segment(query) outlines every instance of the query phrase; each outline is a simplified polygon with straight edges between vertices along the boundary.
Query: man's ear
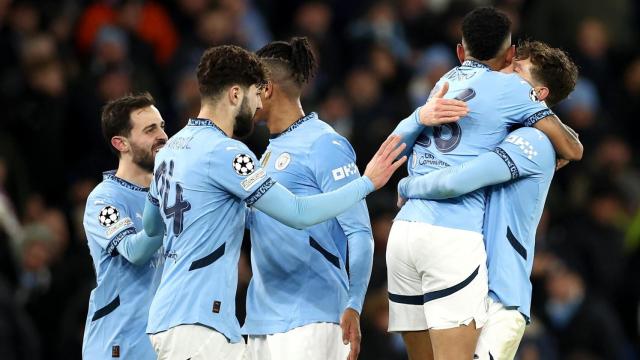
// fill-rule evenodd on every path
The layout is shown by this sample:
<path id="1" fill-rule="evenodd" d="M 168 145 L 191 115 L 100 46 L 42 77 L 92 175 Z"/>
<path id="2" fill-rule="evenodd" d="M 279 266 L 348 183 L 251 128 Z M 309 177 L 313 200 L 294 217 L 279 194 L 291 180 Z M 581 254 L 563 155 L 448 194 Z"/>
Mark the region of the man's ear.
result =
<path id="1" fill-rule="evenodd" d="M 115 136 L 111 138 L 111 145 L 117 150 L 121 153 L 124 153 L 129 151 L 129 144 L 126 138 L 122 136 Z"/>
<path id="2" fill-rule="evenodd" d="M 461 64 L 464 62 L 465 58 L 465 53 L 464 46 L 460 43 L 458 43 L 456 48 L 456 52 L 458 59 Z"/>
<path id="3" fill-rule="evenodd" d="M 243 93 L 242 88 L 238 85 L 234 85 L 229 88 L 228 93 L 228 98 L 231 104 L 235 106 L 240 104 L 242 99 Z"/>
<path id="4" fill-rule="evenodd" d="M 515 45 L 511 45 L 506 51 L 505 58 L 505 65 L 504 67 L 511 65 L 515 57 L 516 51 Z"/>
<path id="5" fill-rule="evenodd" d="M 264 86 L 262 93 L 264 95 L 264 99 L 268 100 L 272 97 L 274 89 L 274 85 L 272 81 L 269 80 Z"/>
<path id="6" fill-rule="evenodd" d="M 545 101 L 546 99 L 549 95 L 549 89 L 546 87 L 537 87 L 533 89 L 535 90 L 536 95 L 540 101 Z"/>

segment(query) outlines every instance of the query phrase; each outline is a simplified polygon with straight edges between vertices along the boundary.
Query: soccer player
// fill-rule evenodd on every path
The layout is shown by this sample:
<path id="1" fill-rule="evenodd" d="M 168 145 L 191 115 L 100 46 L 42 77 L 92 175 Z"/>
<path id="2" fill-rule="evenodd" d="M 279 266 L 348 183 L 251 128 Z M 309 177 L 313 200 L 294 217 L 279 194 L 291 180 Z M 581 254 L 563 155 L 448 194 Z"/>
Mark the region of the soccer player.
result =
<path id="1" fill-rule="evenodd" d="M 461 165 L 435 171 L 423 176 L 404 178 L 399 185 L 399 195 L 404 198 L 442 199 L 456 197 L 490 185 L 499 184 L 491 188 L 485 215 L 484 225 L 489 285 L 489 318 L 481 332 L 476 352 L 479 359 L 513 359 L 529 319 L 532 289 L 529 279 L 533 262 L 536 229 L 541 216 L 556 164 L 555 152 L 549 139 L 538 129 L 524 127 L 510 133 L 504 141 L 495 149 Z M 539 99 L 553 106 L 568 96 L 575 86 L 578 72 L 577 67 L 564 52 L 540 42 L 526 42 L 518 46 L 517 59 L 510 68 L 533 86 Z"/>
<path id="2" fill-rule="evenodd" d="M 91 293 L 84 335 L 82 352 L 85 359 L 156 359 L 155 354 L 146 333 L 147 317 L 152 298 L 160 278 L 159 271 L 162 261 L 160 249 L 162 242 L 162 232 L 148 238 L 142 229 L 142 216 L 148 189 L 151 181 L 155 155 L 168 139 L 164 131 L 164 122 L 150 94 L 126 96 L 108 103 L 103 109 L 101 121 L 104 138 L 119 159 L 117 171 L 104 172 L 103 180 L 90 194 L 87 200 L 83 222 L 95 270 L 97 286 Z"/>
<path id="3" fill-rule="evenodd" d="M 275 181 L 259 164 L 251 151 L 242 143 L 230 137 L 244 137 L 252 131 L 254 113 L 261 107 L 260 93 L 267 73 L 256 55 L 236 46 L 217 46 L 205 51 L 197 68 L 197 74 L 201 96 L 201 110 L 198 118 L 189 120 L 187 125 L 169 140 L 156 159 L 154 175 L 144 213 L 145 230 L 152 236 L 166 227 L 167 235 L 164 242 L 166 259 L 160 284 L 151 306 L 147 330 L 159 359 L 240 359 L 244 353 L 244 346 L 235 312 L 235 297 L 237 282 L 237 268 L 245 220 L 246 205 L 252 206 L 289 226 L 299 229 L 306 228 L 334 217 L 361 201 L 367 194 L 384 185 L 391 175 L 406 159 L 395 160 L 404 148 L 397 136 L 389 137 L 366 168 L 364 176 L 332 192 L 304 197 L 297 197 Z M 284 248 L 292 239 L 283 238 L 279 248 Z"/>
<path id="4" fill-rule="evenodd" d="M 387 249 L 388 284 L 390 303 L 390 331 L 402 332 L 410 357 L 418 359 L 418 354 L 429 353 L 436 359 L 469 359 L 473 356 L 480 328 L 486 320 L 486 296 L 488 292 L 485 251 L 482 236 L 485 196 L 484 191 L 476 191 L 453 199 L 438 200 L 410 199 L 397 216 L 392 228 Z M 416 140 L 408 166 L 410 175 L 423 175 L 438 169 L 458 165 L 494 148 L 507 135 L 508 127 L 517 124 L 537 127 L 547 134 L 560 156 L 568 160 L 578 160 L 582 155 L 582 146 L 573 133 L 566 128 L 545 104 L 539 100 L 537 91 L 515 74 L 504 74 L 497 71 L 511 63 L 515 50 L 511 45 L 510 22 L 506 16 L 492 8 L 479 8 L 468 14 L 463 21 L 463 39 L 457 50 L 462 65 L 451 70 L 437 84 L 433 94 L 443 95 L 450 84 L 447 95 L 468 102 L 470 113 L 458 122 L 424 129 Z M 400 124 L 395 133 L 404 135 L 407 145 L 413 142 L 404 127 L 419 124 L 419 109 Z"/>
<path id="5" fill-rule="evenodd" d="M 258 210 L 252 211 L 250 219 L 252 277 L 247 294 L 247 317 L 242 332 L 249 335 L 247 348 L 251 358 L 255 360 L 283 359 L 287 358 L 332 359 L 356 359 L 359 352 L 360 338 L 359 318 L 370 276 L 373 257 L 373 241 L 366 202 L 362 200 L 347 211 L 334 218 L 303 230 L 289 227 Z M 346 139 L 335 132 L 332 127 L 319 119 L 316 113 L 305 115 L 300 102 L 301 91 L 316 69 L 316 60 L 306 38 L 294 38 L 290 42 L 278 41 L 269 44 L 256 52 L 269 71 L 270 78 L 262 93 L 262 109 L 256 113 L 256 120 L 265 120 L 271 135 L 268 147 L 261 160 L 262 167 L 270 173 L 272 178 L 298 195 L 313 195 L 334 190 L 360 177 L 353 148 Z"/>

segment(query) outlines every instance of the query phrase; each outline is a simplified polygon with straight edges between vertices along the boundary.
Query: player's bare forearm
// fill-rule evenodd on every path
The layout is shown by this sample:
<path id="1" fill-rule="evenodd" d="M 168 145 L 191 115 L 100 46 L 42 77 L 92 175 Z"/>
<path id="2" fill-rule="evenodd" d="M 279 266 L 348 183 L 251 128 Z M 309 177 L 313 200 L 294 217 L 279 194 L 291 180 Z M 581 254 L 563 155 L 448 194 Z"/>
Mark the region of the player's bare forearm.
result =
<path id="1" fill-rule="evenodd" d="M 578 134 L 574 130 L 562 123 L 558 117 L 554 115 L 550 115 L 537 122 L 534 127 L 543 132 L 549 137 L 559 158 L 571 161 L 577 161 L 581 159 L 583 154 L 583 146 L 579 140 Z"/>

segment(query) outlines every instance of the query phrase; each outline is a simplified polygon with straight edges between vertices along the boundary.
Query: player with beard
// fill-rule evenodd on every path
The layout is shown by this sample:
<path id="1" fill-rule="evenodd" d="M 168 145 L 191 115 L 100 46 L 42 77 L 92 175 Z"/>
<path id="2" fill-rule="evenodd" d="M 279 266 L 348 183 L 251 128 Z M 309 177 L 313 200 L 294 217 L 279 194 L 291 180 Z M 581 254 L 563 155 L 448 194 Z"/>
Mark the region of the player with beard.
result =
<path id="1" fill-rule="evenodd" d="M 95 270 L 97 285 L 91 294 L 83 342 L 83 359 L 110 359 L 116 357 L 136 359 L 155 359 L 155 353 L 145 332 L 149 307 L 160 277 L 158 269 L 162 258 L 159 248 L 162 244 L 162 232 L 148 238 L 142 229 L 142 217 L 147 191 L 151 181 L 155 155 L 168 139 L 164 131 L 164 122 L 150 94 L 127 96 L 108 103 L 103 110 L 101 119 L 104 138 L 109 143 L 111 150 L 120 158 L 117 170 L 104 173 L 103 180 L 91 193 L 88 198 L 83 221 Z"/>
<path id="2" fill-rule="evenodd" d="M 297 197 L 275 181 L 260 166 L 254 154 L 241 142 L 231 137 L 244 137 L 252 131 L 254 112 L 262 107 L 260 93 L 267 79 L 263 65 L 254 54 L 236 46 L 217 46 L 205 51 L 197 68 L 201 105 L 199 116 L 189 120 L 187 125 L 169 140 L 156 159 L 154 175 L 144 213 L 145 231 L 153 236 L 166 228 L 164 265 L 162 279 L 150 310 L 147 330 L 159 359 L 241 359 L 244 353 L 244 344 L 235 312 L 235 298 L 237 282 L 237 268 L 245 222 L 246 205 L 252 206 L 289 226 L 302 229 L 332 218 L 358 203 L 368 194 L 384 185 L 392 174 L 406 159 L 395 160 L 404 148 L 397 136 L 390 137 L 372 159 L 362 177 L 333 192 L 306 197 Z"/>

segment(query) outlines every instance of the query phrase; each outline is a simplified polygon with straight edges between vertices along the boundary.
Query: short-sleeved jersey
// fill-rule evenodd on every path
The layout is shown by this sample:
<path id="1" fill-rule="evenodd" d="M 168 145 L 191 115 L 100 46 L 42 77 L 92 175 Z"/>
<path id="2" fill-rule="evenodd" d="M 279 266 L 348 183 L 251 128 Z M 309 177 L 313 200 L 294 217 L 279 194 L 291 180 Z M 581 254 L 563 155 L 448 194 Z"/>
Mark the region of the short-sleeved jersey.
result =
<path id="1" fill-rule="evenodd" d="M 434 92 L 445 82 L 449 82 L 449 89 L 445 97 L 466 101 L 470 109 L 468 115 L 457 122 L 435 127 L 427 127 L 417 138 L 408 161 L 409 176 L 423 175 L 435 170 L 464 163 L 484 152 L 491 151 L 507 135 L 509 126 L 516 124 L 530 126 L 545 117 L 553 114 L 544 102 L 539 101 L 530 85 L 515 74 L 506 74 L 490 70 L 487 66 L 478 62 L 467 60 L 460 66 L 453 69 L 443 76 L 436 85 Z M 485 193 L 483 189 L 454 199 L 436 200 L 410 199 L 402 208 L 396 218 L 399 220 L 424 222 L 436 225 L 482 233 L 485 198 Z M 413 116 L 419 116 L 417 110 Z"/>
<path id="2" fill-rule="evenodd" d="M 275 183 L 260 166 L 254 154 L 242 143 L 229 137 L 212 122 L 206 119 L 190 119 L 187 126 L 173 136 L 156 156 L 154 175 L 149 194 L 150 201 L 158 205 L 166 226 L 166 234 L 164 243 L 165 257 L 162 279 L 151 306 L 147 332 L 153 334 L 184 324 L 198 324 L 212 328 L 224 335 L 233 342 L 241 342 L 240 329 L 235 312 L 235 299 L 237 283 L 237 269 L 245 223 L 246 204 L 252 205 Z"/>
<path id="3" fill-rule="evenodd" d="M 242 330 L 244 334 L 257 335 L 279 333 L 314 322 L 327 322 L 338 323 L 348 301 L 349 280 L 346 268 L 347 254 L 347 233 L 358 231 L 371 232 L 367 204 L 363 200 L 349 210 L 335 218 L 301 230 L 289 227 L 254 208 L 250 215 L 252 278 L 248 289 L 246 322 Z M 332 191 L 360 177 L 355 161 L 355 152 L 347 140 L 335 132 L 329 125 L 318 119 L 314 112 L 295 122 L 282 133 L 272 136 L 267 149 L 261 160 L 262 166 L 278 182 L 298 196 L 307 196 Z"/>
<path id="4" fill-rule="evenodd" d="M 530 314 L 530 309 L 532 290 L 529 278 L 531 273 L 534 255 L 536 231 L 555 169 L 555 152 L 549 139 L 540 131 L 533 128 L 521 128 L 511 133 L 494 151 L 505 161 L 512 174 L 512 181 L 491 187 L 484 223 L 490 296 L 499 301 L 507 308 L 516 308 L 528 318 Z"/>
<path id="5" fill-rule="evenodd" d="M 148 189 L 140 187 L 115 176 L 115 172 L 105 172 L 102 181 L 90 194 L 87 201 L 83 222 L 96 274 L 97 287 L 91 292 L 83 342 L 83 359 L 111 359 L 113 354 L 122 358 L 155 359 L 156 355 L 145 332 L 150 304 L 160 279 L 162 264 L 162 250 L 158 251 L 148 262 L 142 265 L 134 265 L 118 254 L 117 245 L 124 237 L 142 230 L 142 216 Z"/>

